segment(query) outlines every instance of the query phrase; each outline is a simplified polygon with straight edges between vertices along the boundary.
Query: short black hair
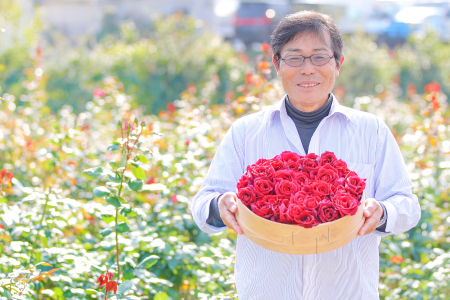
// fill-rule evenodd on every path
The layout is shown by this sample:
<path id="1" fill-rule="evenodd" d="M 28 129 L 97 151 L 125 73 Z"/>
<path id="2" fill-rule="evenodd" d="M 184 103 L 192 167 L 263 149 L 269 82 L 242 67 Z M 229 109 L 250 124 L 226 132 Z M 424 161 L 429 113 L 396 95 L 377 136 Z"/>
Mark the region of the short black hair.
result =
<path id="1" fill-rule="evenodd" d="M 332 45 L 332 47 L 337 66 L 339 66 L 341 58 L 343 54 L 343 43 L 342 36 L 336 24 L 331 16 L 313 11 L 301 11 L 284 16 L 280 21 L 274 30 L 271 36 L 271 45 L 278 68 L 280 64 L 281 48 L 300 34 L 307 33 L 314 33 L 325 42 L 323 34 L 325 29 L 330 34 Z"/>

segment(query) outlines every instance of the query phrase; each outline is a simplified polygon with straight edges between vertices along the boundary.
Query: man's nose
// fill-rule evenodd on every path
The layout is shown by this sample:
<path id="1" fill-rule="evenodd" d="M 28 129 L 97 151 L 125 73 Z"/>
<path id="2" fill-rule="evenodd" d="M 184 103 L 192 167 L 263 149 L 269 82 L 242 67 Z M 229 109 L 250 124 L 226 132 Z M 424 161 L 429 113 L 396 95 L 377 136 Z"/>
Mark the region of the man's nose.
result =
<path id="1" fill-rule="evenodd" d="M 301 73 L 307 75 L 315 73 L 316 70 L 315 67 L 312 63 L 311 58 L 305 58 L 304 62 L 303 63 L 299 68 Z"/>

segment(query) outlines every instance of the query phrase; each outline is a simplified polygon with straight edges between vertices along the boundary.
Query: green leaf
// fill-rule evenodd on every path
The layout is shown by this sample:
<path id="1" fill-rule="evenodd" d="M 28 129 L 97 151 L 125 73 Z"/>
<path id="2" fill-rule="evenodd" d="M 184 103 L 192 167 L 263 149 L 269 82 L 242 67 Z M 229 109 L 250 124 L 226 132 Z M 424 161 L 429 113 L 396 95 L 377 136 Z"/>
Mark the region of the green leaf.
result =
<path id="1" fill-rule="evenodd" d="M 131 170 L 134 176 L 138 179 L 144 180 L 146 176 L 145 172 L 141 167 L 137 167 L 133 166 L 132 165 Z"/>
<path id="2" fill-rule="evenodd" d="M 129 232 L 130 230 L 130 229 L 127 223 L 121 223 L 116 226 L 116 231 L 120 233 Z"/>
<path id="3" fill-rule="evenodd" d="M 94 188 L 94 191 L 93 189 L 94 196 L 99 197 L 104 197 L 110 195 L 111 192 L 105 187 L 103 185 L 102 187 L 98 187 Z"/>
<path id="4" fill-rule="evenodd" d="M 113 215 L 107 214 L 102 214 L 101 217 L 104 222 L 108 224 L 115 220 L 115 217 Z"/>
<path id="5" fill-rule="evenodd" d="M 118 198 L 114 196 L 112 197 L 108 197 L 106 200 L 107 203 L 112 205 L 116 207 L 117 208 L 121 207 L 121 204 Z"/>
<path id="6" fill-rule="evenodd" d="M 114 232 L 112 228 L 107 228 L 101 231 L 101 235 L 105 237 L 109 235 L 113 232 Z"/>
<path id="7" fill-rule="evenodd" d="M 139 179 L 137 180 L 130 180 L 128 184 L 130 188 L 131 189 L 135 191 L 137 191 L 141 189 L 143 185 L 143 181 Z"/>
<path id="8" fill-rule="evenodd" d="M 163 292 L 159 292 L 159 293 L 155 295 L 154 300 L 168 300 L 169 298 L 167 293 Z"/>
<path id="9" fill-rule="evenodd" d="M 126 280 L 133 279 L 135 277 L 134 274 L 134 270 L 132 269 L 128 269 L 126 270 L 121 274 L 123 274 L 123 278 Z"/>
<path id="10" fill-rule="evenodd" d="M 152 267 L 159 259 L 159 257 L 155 255 L 153 255 L 146 257 L 144 260 L 139 263 L 137 267 L 148 268 Z"/>
<path id="11" fill-rule="evenodd" d="M 108 174 L 109 179 L 112 181 L 116 183 L 120 183 L 121 181 L 121 179 L 118 173 L 113 173 L 115 174 Z"/>
<path id="12" fill-rule="evenodd" d="M 123 198 L 119 196 L 114 196 L 120 201 L 120 203 L 125 204 L 129 203 Z"/>
<path id="13" fill-rule="evenodd" d="M 4 296 L 8 299 L 13 299 L 12 296 L 6 288 L 5 288 L 3 292 L 2 291 L 3 296 Z"/>
<path id="14" fill-rule="evenodd" d="M 100 167 L 97 167 L 93 168 L 87 169 L 81 172 L 81 175 L 86 178 L 90 180 L 98 179 L 104 175 L 103 173 L 103 169 Z"/>
<path id="15" fill-rule="evenodd" d="M 139 160 L 140 161 L 145 164 L 149 162 L 148 158 L 143 155 L 138 155 L 136 156 Z"/>
<path id="16" fill-rule="evenodd" d="M 117 293 L 118 297 L 121 297 L 127 292 L 131 289 L 132 289 L 134 285 L 133 284 L 130 280 L 126 280 L 126 281 L 120 284 L 117 290 Z"/>
<path id="17" fill-rule="evenodd" d="M 137 216 L 137 213 L 131 208 L 124 207 L 123 209 L 122 207 L 121 214 L 122 214 L 127 217 L 133 217 Z"/>
<path id="18" fill-rule="evenodd" d="M 119 142 L 114 142 L 108 146 L 107 149 L 111 151 L 114 151 L 120 149 L 120 145 Z"/>
<path id="19" fill-rule="evenodd" d="M 84 290 L 87 295 L 93 295 L 98 293 L 98 291 L 93 289 L 86 289 Z"/>

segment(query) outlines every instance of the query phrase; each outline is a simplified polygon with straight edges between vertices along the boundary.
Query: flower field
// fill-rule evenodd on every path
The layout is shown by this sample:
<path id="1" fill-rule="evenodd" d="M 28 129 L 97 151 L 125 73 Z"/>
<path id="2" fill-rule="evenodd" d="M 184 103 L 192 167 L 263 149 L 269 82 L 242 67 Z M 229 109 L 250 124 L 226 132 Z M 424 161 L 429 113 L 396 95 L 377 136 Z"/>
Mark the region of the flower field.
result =
<path id="1" fill-rule="evenodd" d="M 197 80 L 187 81 L 175 97 L 160 93 L 165 105 L 153 101 L 152 106 L 164 108 L 149 114 L 144 102 L 151 90 L 139 95 L 127 89 L 127 84 L 135 89 L 147 83 L 145 77 L 135 78 L 110 69 L 88 85 L 80 84 L 86 90 L 78 95 L 81 105 L 68 101 L 53 106 L 55 86 L 66 84 L 52 79 L 60 76 L 38 47 L 29 43 L 27 50 L 16 55 L 1 48 L 0 64 L 11 76 L 1 75 L 0 84 L 3 88 L 0 103 L 0 299 L 236 299 L 233 271 L 235 234 L 229 231 L 213 236 L 200 232 L 190 216 L 189 202 L 200 186 L 219 143 L 233 121 L 275 103 L 283 94 L 281 82 L 271 77 L 269 49 L 264 44 L 256 61 L 249 61 L 241 54 L 226 52 L 220 59 L 230 60 L 226 72 L 235 72 L 234 79 L 223 85 L 223 74 L 215 75 L 220 61 L 210 61 L 210 74 Z M 346 105 L 376 114 L 386 122 L 400 145 L 422 208 L 422 217 L 417 227 L 402 235 L 383 237 L 380 246 L 381 263 L 379 291 L 382 299 L 447 299 L 450 292 L 450 213 L 448 188 L 450 181 L 450 109 L 447 102 L 448 76 L 438 59 L 445 60 L 445 48 L 430 37 L 411 45 L 421 45 L 419 50 L 407 45 L 393 54 L 382 48 L 368 50 L 375 59 L 394 61 L 395 65 L 374 64 L 368 57 L 359 57 L 349 48 L 367 40 L 355 38 L 347 43 L 349 50 L 335 94 Z M 369 85 L 382 87 L 363 94 L 364 83 L 356 82 L 353 90 L 344 85 L 356 72 L 358 65 L 364 65 L 364 77 L 380 80 Z M 420 66 L 413 71 L 407 62 L 426 52 L 434 77 L 419 78 Z M 26 63 L 12 65 L 11 57 L 16 57 L 26 55 Z M 208 51 L 203 57 L 212 57 L 219 47 Z M 86 69 L 80 68 L 82 74 L 72 78 L 85 78 Z M 132 45 L 122 56 L 134 49 L 139 45 Z M 120 43 L 115 47 L 128 48 Z"/>

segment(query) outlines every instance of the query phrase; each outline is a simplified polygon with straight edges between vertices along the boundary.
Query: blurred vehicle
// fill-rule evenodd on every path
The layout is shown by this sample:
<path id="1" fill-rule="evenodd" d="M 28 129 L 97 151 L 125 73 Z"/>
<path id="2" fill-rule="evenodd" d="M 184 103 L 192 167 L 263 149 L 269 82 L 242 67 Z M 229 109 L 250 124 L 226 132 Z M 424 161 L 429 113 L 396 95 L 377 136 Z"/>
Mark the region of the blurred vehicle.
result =
<path id="1" fill-rule="evenodd" d="M 450 23 L 449 19 L 450 15 L 450 2 L 426 2 L 424 3 L 417 3 L 412 6 L 404 8 L 395 15 L 393 25 L 403 24 L 402 26 L 407 28 L 407 32 L 402 34 L 407 36 L 412 33 L 417 33 L 426 34 L 427 31 L 432 30 L 436 32 L 442 39 L 448 42 L 450 38 Z"/>
<path id="2" fill-rule="evenodd" d="M 280 18 L 290 12 L 290 6 L 288 1 L 255 1 L 243 0 L 240 4 L 235 15 L 234 26 L 235 24 L 235 38 L 241 41 L 247 46 L 254 43 L 270 42 L 270 37 L 275 25 L 276 25 Z"/>

